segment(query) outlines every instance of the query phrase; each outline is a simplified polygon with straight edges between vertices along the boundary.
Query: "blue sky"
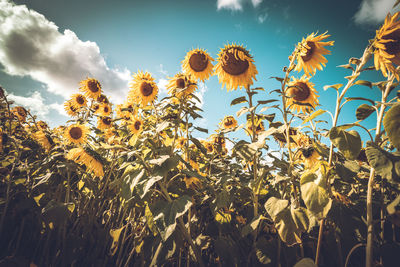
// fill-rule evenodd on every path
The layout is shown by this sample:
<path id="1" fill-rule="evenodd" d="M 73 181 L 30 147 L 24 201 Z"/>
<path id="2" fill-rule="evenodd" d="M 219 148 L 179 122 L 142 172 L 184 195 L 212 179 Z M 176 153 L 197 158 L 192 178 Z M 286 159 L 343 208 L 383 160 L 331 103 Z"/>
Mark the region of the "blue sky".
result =
<path id="1" fill-rule="evenodd" d="M 315 31 L 323 32 L 328 31 L 335 43 L 326 68 L 311 79 L 319 92 L 322 108 L 334 111 L 335 91 L 323 91 L 322 87 L 327 84 L 346 83 L 345 77 L 350 71 L 335 67 L 346 63 L 350 57 L 360 57 L 369 39 L 373 38 L 377 29 L 395 0 L 324 1 L 254 0 L 171 0 L 135 1 L 121 0 L 71 1 L 51 0 L 0 0 L 0 83 L 14 101 L 27 107 L 54 126 L 64 123 L 69 118 L 63 115 L 62 104 L 71 94 L 78 92 L 78 82 L 88 76 L 93 76 L 101 81 L 105 92 L 110 95 L 114 103 L 120 103 L 126 96 L 131 75 L 138 70 L 150 71 L 154 76 L 162 89 L 165 85 L 166 79 L 181 70 L 181 61 L 191 48 L 205 48 L 215 59 L 220 48 L 229 43 L 234 42 L 245 45 L 254 57 L 258 72 L 256 86 L 264 87 L 268 91 L 278 88 L 279 84 L 269 77 L 282 75 L 282 69 L 288 62 L 288 58 L 294 47 L 302 38 Z M 240 91 L 228 92 L 218 82 L 214 75 L 209 81 L 200 85 L 198 95 L 203 99 L 204 119 L 198 123 L 212 131 L 216 129 L 218 123 L 225 115 L 234 114 L 240 107 L 230 107 L 230 101 L 244 93 Z M 379 101 L 380 95 L 377 89 L 371 90 L 366 87 L 357 86 L 350 91 L 348 96 L 365 96 Z M 339 123 L 355 121 L 355 109 L 361 102 L 346 107 Z M 365 74 L 362 78 L 377 81 L 384 79 L 379 73 Z M 270 99 L 270 94 L 264 93 L 258 99 Z M 372 128 L 374 119 L 366 120 L 366 125 Z"/>

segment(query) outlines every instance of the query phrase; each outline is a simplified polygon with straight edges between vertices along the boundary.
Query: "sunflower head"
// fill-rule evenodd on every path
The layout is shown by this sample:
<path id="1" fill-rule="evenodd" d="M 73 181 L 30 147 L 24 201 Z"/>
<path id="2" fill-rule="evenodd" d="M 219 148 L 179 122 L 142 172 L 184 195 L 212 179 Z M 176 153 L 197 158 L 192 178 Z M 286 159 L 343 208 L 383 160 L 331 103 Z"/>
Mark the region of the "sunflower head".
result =
<path id="1" fill-rule="evenodd" d="M 41 130 L 47 130 L 48 128 L 48 126 L 46 122 L 42 121 L 38 121 L 37 124 L 38 128 Z"/>
<path id="2" fill-rule="evenodd" d="M 179 73 L 172 77 L 170 78 L 168 83 L 167 86 L 170 95 L 175 96 L 178 98 L 184 98 L 188 96 L 194 92 L 197 88 L 197 85 L 190 75 Z"/>
<path id="3" fill-rule="evenodd" d="M 94 112 L 100 115 L 101 116 L 109 116 L 111 114 L 112 110 L 110 105 L 108 104 L 103 103 L 99 105 L 99 108 L 97 112 Z"/>
<path id="4" fill-rule="evenodd" d="M 201 49 L 193 49 L 187 53 L 185 58 L 182 62 L 182 68 L 184 72 L 192 76 L 194 80 L 199 80 L 203 81 L 209 79 L 210 75 L 211 77 L 213 67 L 212 62 L 214 60 L 205 50 Z"/>
<path id="5" fill-rule="evenodd" d="M 309 168 L 313 166 L 318 162 L 319 156 L 318 152 L 311 146 L 308 147 L 300 149 L 302 158 L 303 158 L 304 162 L 306 167 Z"/>
<path id="6" fill-rule="evenodd" d="M 375 39 L 373 43 L 375 49 L 374 54 L 374 61 L 375 67 L 378 71 L 380 69 L 384 76 L 387 77 L 387 72 L 392 72 L 399 81 L 399 76 L 395 70 L 395 65 L 400 66 L 400 21 L 399 19 L 400 13 L 398 12 L 393 15 L 393 16 L 389 13 L 385 19 L 384 23 L 380 29 L 376 31 L 376 35 Z"/>
<path id="7" fill-rule="evenodd" d="M 128 125 L 129 130 L 135 135 L 136 135 L 140 134 L 143 129 L 143 122 L 139 117 L 133 116 L 132 117 L 130 123 Z"/>
<path id="8" fill-rule="evenodd" d="M 80 147 L 78 148 L 74 148 L 69 151 L 66 157 L 67 159 L 72 160 L 79 164 L 85 165 L 88 171 L 92 173 L 95 177 L 99 177 L 100 179 L 104 176 L 103 165 L 100 160 L 100 156 L 94 151 Z"/>
<path id="9" fill-rule="evenodd" d="M 71 101 L 71 100 L 64 102 L 64 109 L 69 116 L 74 117 L 78 116 L 79 112 L 79 109 L 75 108 Z"/>
<path id="10" fill-rule="evenodd" d="M 308 114 L 311 110 L 310 105 L 314 109 L 318 104 L 318 97 L 317 92 L 314 87 L 314 84 L 309 81 L 309 79 L 304 76 L 299 79 L 293 78 L 292 82 L 289 82 L 285 92 L 286 96 L 286 106 L 291 108 L 292 110 L 296 110 L 297 112 L 301 111 Z"/>
<path id="11" fill-rule="evenodd" d="M 98 80 L 97 80 L 93 78 L 89 78 L 85 80 L 82 80 L 80 83 L 81 86 L 80 89 L 83 93 L 84 91 L 85 96 L 92 99 L 97 99 L 101 94 L 101 86 Z"/>
<path id="12" fill-rule="evenodd" d="M 213 145 L 214 150 L 220 152 L 224 150 L 225 150 L 226 141 L 224 136 L 222 135 L 216 134 L 212 134 L 210 137 L 212 145 Z"/>
<path id="13" fill-rule="evenodd" d="M 322 70 L 322 65 L 323 67 L 327 63 L 327 59 L 322 55 L 330 54 L 330 51 L 325 48 L 325 46 L 332 46 L 334 43 L 334 41 L 322 42 L 326 39 L 331 36 L 326 33 L 316 36 L 316 32 L 309 35 L 299 43 L 296 48 L 296 56 L 297 64 L 295 70 L 299 71 L 304 70 L 304 73 L 308 76 L 314 75 L 317 69 Z"/>
<path id="14" fill-rule="evenodd" d="M 264 124 L 261 118 L 256 118 L 254 122 L 254 129 L 256 136 L 265 130 Z M 249 135 L 253 132 L 252 121 L 250 118 L 248 118 L 246 124 L 246 134 Z"/>
<path id="15" fill-rule="evenodd" d="M 100 103 L 108 104 L 110 103 L 106 95 L 102 94 L 98 97 L 97 97 L 96 101 Z"/>
<path id="16" fill-rule="evenodd" d="M 72 144 L 80 145 L 86 142 L 89 129 L 86 125 L 78 124 L 75 124 L 71 125 L 65 129 L 64 136 L 69 143 L 74 143 Z"/>
<path id="17" fill-rule="evenodd" d="M 99 117 L 98 120 L 98 124 L 97 128 L 103 130 L 110 128 L 112 125 L 112 119 L 109 117 Z"/>
<path id="18" fill-rule="evenodd" d="M 204 140 L 201 142 L 202 144 L 206 149 L 208 153 L 213 153 L 214 149 L 213 144 L 214 143 Z"/>
<path id="19" fill-rule="evenodd" d="M 36 141 L 44 148 L 46 152 L 49 152 L 51 150 L 52 144 L 54 144 L 52 140 L 48 137 L 44 131 L 40 130 L 32 134 Z"/>
<path id="20" fill-rule="evenodd" d="M 235 128 L 237 126 L 237 122 L 235 118 L 232 116 L 225 116 L 221 123 L 220 122 L 221 127 L 225 128 L 223 129 L 228 129 Z"/>
<path id="21" fill-rule="evenodd" d="M 239 87 L 247 87 L 253 84 L 253 80 L 256 80 L 255 76 L 258 72 L 255 65 L 252 57 L 249 52 L 243 46 L 231 44 L 233 45 L 228 44 L 222 49 L 218 55 L 217 62 L 214 68 L 215 73 L 218 75 L 219 82 L 222 83 L 222 86 L 226 85 L 227 91 L 235 90 Z"/>
<path id="22" fill-rule="evenodd" d="M 157 84 L 154 81 L 154 79 L 148 71 L 144 73 L 140 71 L 133 75 L 133 80 L 130 87 L 131 89 L 128 94 L 128 101 L 131 103 L 138 103 L 142 106 L 145 106 L 153 101 L 157 98 L 158 90 Z"/>
<path id="23" fill-rule="evenodd" d="M 17 117 L 20 122 L 25 122 L 27 116 L 27 112 L 25 108 L 21 106 L 18 106 L 16 107 L 11 110 L 13 114 Z"/>
<path id="24" fill-rule="evenodd" d="M 176 147 L 177 149 L 181 149 L 186 148 L 187 143 L 187 139 L 184 137 L 178 137 L 176 141 Z"/>
<path id="25" fill-rule="evenodd" d="M 81 94 L 74 94 L 69 101 L 70 101 L 72 106 L 77 110 L 79 110 L 87 105 L 87 100 L 85 96 Z"/>

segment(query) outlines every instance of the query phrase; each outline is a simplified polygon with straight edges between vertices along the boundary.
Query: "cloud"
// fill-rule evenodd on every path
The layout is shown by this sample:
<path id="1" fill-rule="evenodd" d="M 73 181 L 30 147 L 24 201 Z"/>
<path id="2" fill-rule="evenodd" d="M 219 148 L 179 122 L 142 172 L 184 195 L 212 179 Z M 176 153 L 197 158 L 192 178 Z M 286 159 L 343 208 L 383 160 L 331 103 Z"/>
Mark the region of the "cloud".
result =
<path id="1" fill-rule="evenodd" d="M 268 17 L 268 13 L 264 12 L 266 13 L 258 15 L 257 19 L 259 23 L 263 23 L 267 18 Z"/>
<path id="2" fill-rule="evenodd" d="M 39 91 L 35 91 L 27 96 L 19 96 L 12 93 L 7 93 L 7 98 L 15 102 L 15 105 L 20 105 L 29 110 L 33 115 L 37 115 L 41 119 L 45 120 L 50 112 L 51 110 L 55 110 L 62 115 L 67 116 L 65 112 L 62 104 L 55 103 L 49 104 L 51 105 L 46 104 L 43 97 Z"/>
<path id="3" fill-rule="evenodd" d="M 10 75 L 29 76 L 33 79 L 45 84 L 48 91 L 66 98 L 77 92 L 79 81 L 88 77 L 94 77 L 100 81 L 105 92 L 115 101 L 120 102 L 125 96 L 128 90 L 128 84 L 130 77 L 130 73 L 127 69 L 109 68 L 98 46 L 95 42 L 87 41 L 81 41 L 73 31 L 66 29 L 62 34 L 56 25 L 37 12 L 29 9 L 24 5 L 16 5 L 6 0 L 0 0 L 0 62 L 4 67 L 4 71 Z"/>
<path id="4" fill-rule="evenodd" d="M 167 95 L 168 93 L 168 91 L 166 87 L 168 83 L 168 80 L 164 78 L 160 78 L 157 84 L 159 90 L 159 94 L 162 95 Z"/>
<path id="5" fill-rule="evenodd" d="M 200 99 L 200 103 L 198 102 L 197 106 L 200 108 L 202 108 L 204 104 L 204 96 L 208 89 L 208 87 L 202 82 L 198 82 L 198 90 L 193 94 Z"/>
<path id="6" fill-rule="evenodd" d="M 355 15 L 354 14 L 354 19 L 357 24 L 363 24 L 376 25 L 382 22 L 388 13 L 391 12 L 393 13 L 400 9 L 398 7 L 392 11 L 392 8 L 396 0 L 363 0 L 360 5 L 359 9 Z"/>
<path id="7" fill-rule="evenodd" d="M 255 7 L 259 6 L 262 2 L 264 0 L 250 0 L 252 1 L 246 0 L 217 0 L 217 10 L 226 9 L 234 11 L 242 11 L 243 9 L 243 5 L 246 3 L 251 2 L 254 8 Z"/>

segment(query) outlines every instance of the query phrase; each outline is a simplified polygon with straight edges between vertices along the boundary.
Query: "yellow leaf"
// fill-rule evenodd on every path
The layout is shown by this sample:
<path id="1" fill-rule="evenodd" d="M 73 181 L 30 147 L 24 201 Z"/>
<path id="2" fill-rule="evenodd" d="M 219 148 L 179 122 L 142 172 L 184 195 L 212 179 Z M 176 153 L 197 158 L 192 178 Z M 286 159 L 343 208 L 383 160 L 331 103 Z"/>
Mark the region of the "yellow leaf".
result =
<path id="1" fill-rule="evenodd" d="M 149 228 L 155 236 L 157 234 L 157 230 L 154 224 L 154 220 L 153 215 L 149 208 L 147 203 L 146 202 L 145 211 L 146 222 Z"/>
<path id="2" fill-rule="evenodd" d="M 226 223 L 230 223 L 231 219 L 231 214 L 221 211 L 218 211 L 215 216 L 215 220 L 219 223 L 222 224 Z"/>
<path id="3" fill-rule="evenodd" d="M 77 185 L 78 186 L 78 190 L 81 190 L 85 183 L 81 180 L 80 180 Z"/>
<path id="4" fill-rule="evenodd" d="M 68 203 L 67 207 L 70 212 L 72 213 L 73 212 L 75 208 L 75 204 L 73 203 Z"/>
<path id="5" fill-rule="evenodd" d="M 35 197 L 34 198 L 34 199 L 38 206 L 40 206 L 39 202 L 42 197 L 43 197 L 44 193 L 43 193 Z"/>
<path id="6" fill-rule="evenodd" d="M 143 239 L 136 247 L 135 245 L 135 250 L 138 255 L 141 251 L 142 247 L 144 243 Z"/>
<path id="7" fill-rule="evenodd" d="M 118 241 L 121 233 L 124 228 L 124 226 L 118 229 L 112 229 L 110 230 L 110 234 L 113 240 L 113 242 L 111 246 L 110 251 L 111 255 L 115 255 L 116 252 L 118 248 Z"/>

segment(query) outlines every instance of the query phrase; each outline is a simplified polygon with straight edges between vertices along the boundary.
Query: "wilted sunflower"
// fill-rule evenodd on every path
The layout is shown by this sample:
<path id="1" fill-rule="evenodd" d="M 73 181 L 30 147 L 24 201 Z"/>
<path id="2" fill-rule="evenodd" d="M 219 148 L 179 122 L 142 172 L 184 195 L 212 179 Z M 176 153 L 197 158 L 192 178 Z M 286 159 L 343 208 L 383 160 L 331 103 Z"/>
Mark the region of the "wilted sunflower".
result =
<path id="1" fill-rule="evenodd" d="M 102 103 L 102 105 L 101 103 L 97 112 L 94 112 L 98 114 L 101 116 L 109 116 L 111 114 L 112 110 L 110 105 L 108 104 Z"/>
<path id="2" fill-rule="evenodd" d="M 237 122 L 235 118 L 232 116 L 225 116 L 221 123 L 220 122 L 221 127 L 223 127 L 225 129 L 229 129 L 233 128 L 237 126 Z"/>
<path id="3" fill-rule="evenodd" d="M 88 171 L 93 172 L 94 176 L 101 178 L 104 176 L 103 166 L 100 161 L 95 158 L 95 155 L 90 155 L 94 153 L 95 152 L 89 153 L 89 151 L 88 151 L 81 147 L 77 148 L 74 148 L 69 151 L 66 157 L 67 159 L 75 161 L 76 163 L 85 165 Z"/>
<path id="4" fill-rule="evenodd" d="M 69 116 L 74 117 L 78 116 L 79 109 L 75 108 L 72 103 L 71 101 L 66 101 L 64 104 L 64 108 L 66 112 Z"/>
<path id="5" fill-rule="evenodd" d="M 285 92 L 287 97 L 286 100 L 286 105 L 291 108 L 289 109 L 296 110 L 298 113 L 301 109 L 304 113 L 309 113 L 311 109 L 310 106 L 297 104 L 298 103 L 311 105 L 314 108 L 319 104 L 317 92 L 314 87 L 314 84 L 309 81 L 309 79 L 304 76 L 299 79 L 294 78 L 288 85 Z"/>
<path id="6" fill-rule="evenodd" d="M 85 143 L 86 141 L 89 130 L 89 129 L 86 125 L 78 124 L 74 124 L 65 129 L 64 136 L 68 141 L 69 143 L 73 143 L 79 145 Z"/>
<path id="7" fill-rule="evenodd" d="M 76 109 L 78 110 L 87 105 L 87 101 L 85 96 L 81 94 L 74 94 L 69 101 L 70 101 L 72 106 Z"/>
<path id="8" fill-rule="evenodd" d="M 196 80 L 200 80 L 203 82 L 211 76 L 213 68 L 212 62 L 214 60 L 205 50 L 201 49 L 193 49 L 187 53 L 185 58 L 182 62 L 182 68 L 184 72 L 190 75 Z"/>
<path id="9" fill-rule="evenodd" d="M 83 80 L 80 83 L 81 86 L 80 89 L 86 96 L 87 97 L 93 99 L 97 99 L 101 94 L 101 86 L 98 80 L 91 78 L 87 78 L 89 79 Z"/>
<path id="10" fill-rule="evenodd" d="M 316 36 L 316 33 L 313 33 L 302 39 L 302 41 L 298 43 L 297 48 L 297 55 L 296 53 L 297 64 L 295 68 L 298 72 L 304 69 L 304 73 L 308 76 L 314 75 L 317 69 L 322 70 L 322 66 L 329 61 L 322 55 L 330 54 L 330 51 L 323 47 L 328 46 L 332 46 L 335 41 L 323 42 L 322 41 L 331 36 L 326 33 Z"/>
<path id="11" fill-rule="evenodd" d="M 319 154 L 312 146 L 309 146 L 309 147 L 301 149 L 302 157 L 304 161 L 306 167 L 309 168 L 315 165 L 319 160 L 320 155 Z"/>
<path id="12" fill-rule="evenodd" d="M 383 75 L 387 78 L 387 73 L 388 71 L 394 74 L 399 81 L 399 76 L 396 72 L 393 64 L 400 65 L 400 20 L 398 20 L 400 13 L 398 12 L 391 16 L 390 12 L 386 17 L 384 23 L 380 29 L 376 31 L 376 35 L 375 40 L 373 44 L 375 48 L 374 55 L 374 62 L 376 70 L 381 70 Z"/>
<path id="13" fill-rule="evenodd" d="M 175 96 L 179 98 L 185 97 L 191 94 L 197 89 L 197 85 L 190 75 L 182 74 L 183 73 L 179 73 L 172 77 L 170 78 L 167 87 L 169 90 L 169 94 L 173 96 Z"/>
<path id="14" fill-rule="evenodd" d="M 34 138 L 46 151 L 47 152 L 49 152 L 52 146 L 52 140 L 46 135 L 44 131 L 40 130 L 32 134 Z"/>
<path id="15" fill-rule="evenodd" d="M 133 75 L 133 80 L 130 87 L 131 89 L 128 94 L 128 101 L 132 103 L 137 103 L 142 106 L 146 106 L 150 102 L 154 101 L 157 97 L 158 91 L 158 87 L 150 73 L 146 72 L 137 71 L 139 72 Z"/>
<path id="16" fill-rule="evenodd" d="M 252 57 L 248 51 L 242 46 L 233 44 L 231 45 L 228 44 L 222 49 L 218 55 L 217 63 L 214 67 L 215 74 L 218 75 L 219 82 L 222 83 L 222 86 L 226 85 L 227 91 L 236 90 L 239 86 L 240 88 L 249 86 L 253 84 L 253 79 L 256 80 L 255 76 L 258 72 L 255 65 Z"/>
<path id="17" fill-rule="evenodd" d="M 25 108 L 21 106 L 18 106 L 14 108 L 11 111 L 18 119 L 20 122 L 25 122 L 27 116 L 27 112 Z"/>
<path id="18" fill-rule="evenodd" d="M 143 122 L 140 118 L 136 117 L 132 117 L 131 121 L 128 125 L 128 127 L 133 134 L 136 135 L 140 134 L 140 133 L 143 129 Z"/>
<path id="19" fill-rule="evenodd" d="M 254 120 L 255 130 L 254 128 L 256 136 L 265 130 L 264 124 L 261 118 L 257 118 Z M 248 119 L 246 123 L 246 134 L 248 135 L 252 134 L 253 130 L 252 127 L 252 123 L 251 119 Z"/>
<path id="20" fill-rule="evenodd" d="M 101 130 L 104 130 L 110 128 L 112 125 L 112 119 L 109 117 L 99 117 L 98 120 L 97 128 Z"/>

